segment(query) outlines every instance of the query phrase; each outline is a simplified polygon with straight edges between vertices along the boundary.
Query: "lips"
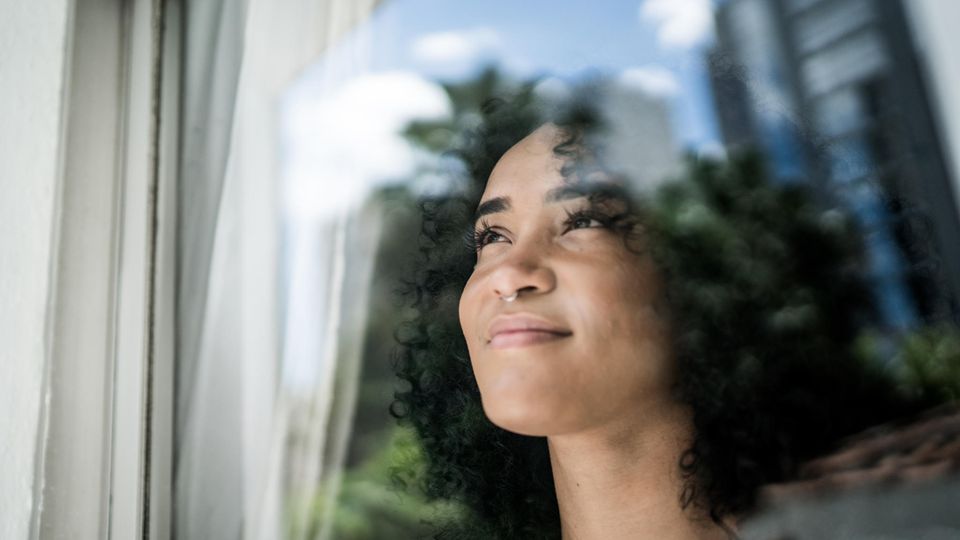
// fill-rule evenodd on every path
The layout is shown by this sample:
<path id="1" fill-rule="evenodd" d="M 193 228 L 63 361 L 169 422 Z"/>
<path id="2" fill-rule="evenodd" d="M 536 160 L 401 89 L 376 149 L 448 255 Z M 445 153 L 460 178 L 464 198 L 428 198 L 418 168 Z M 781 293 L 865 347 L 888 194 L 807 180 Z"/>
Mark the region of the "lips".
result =
<path id="1" fill-rule="evenodd" d="M 570 336 L 572 332 L 560 326 L 540 318 L 524 314 L 515 314 L 513 315 L 501 315 L 494 318 L 488 330 L 489 339 L 487 344 L 493 349 L 520 347 L 555 341 Z"/>

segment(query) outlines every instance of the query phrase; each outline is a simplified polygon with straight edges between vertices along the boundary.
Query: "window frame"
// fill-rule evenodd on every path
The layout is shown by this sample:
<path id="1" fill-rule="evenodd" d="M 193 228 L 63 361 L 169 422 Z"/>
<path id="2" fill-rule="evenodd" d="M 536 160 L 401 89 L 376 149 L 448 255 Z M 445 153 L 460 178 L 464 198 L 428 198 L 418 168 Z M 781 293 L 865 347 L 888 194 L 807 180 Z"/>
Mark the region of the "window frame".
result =
<path id="1" fill-rule="evenodd" d="M 179 87 L 181 4 L 179 0 L 98 1 L 70 3 L 68 16 L 54 234 L 43 392 L 30 538 L 169 538 L 171 461 L 173 314 L 176 160 Z"/>

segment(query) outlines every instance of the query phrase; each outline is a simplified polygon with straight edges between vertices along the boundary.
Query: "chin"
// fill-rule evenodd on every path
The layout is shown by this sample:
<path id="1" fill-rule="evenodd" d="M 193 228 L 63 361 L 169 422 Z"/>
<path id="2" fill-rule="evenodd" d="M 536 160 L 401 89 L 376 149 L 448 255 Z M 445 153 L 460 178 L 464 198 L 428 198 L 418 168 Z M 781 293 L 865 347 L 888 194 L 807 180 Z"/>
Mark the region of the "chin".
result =
<path id="1" fill-rule="evenodd" d="M 573 431 L 572 422 L 565 422 L 560 419 L 557 411 L 539 404 L 509 402 L 511 401 L 504 399 L 498 399 L 496 405 L 488 405 L 484 401 L 484 411 L 488 419 L 495 425 L 507 431 L 521 435 L 543 437 Z"/>
<path id="2" fill-rule="evenodd" d="M 545 430 L 543 425 L 531 422 L 503 422 L 495 420 L 491 418 L 491 422 L 495 425 L 507 431 L 520 435 L 536 437 L 544 437 L 550 435 L 549 430 Z"/>

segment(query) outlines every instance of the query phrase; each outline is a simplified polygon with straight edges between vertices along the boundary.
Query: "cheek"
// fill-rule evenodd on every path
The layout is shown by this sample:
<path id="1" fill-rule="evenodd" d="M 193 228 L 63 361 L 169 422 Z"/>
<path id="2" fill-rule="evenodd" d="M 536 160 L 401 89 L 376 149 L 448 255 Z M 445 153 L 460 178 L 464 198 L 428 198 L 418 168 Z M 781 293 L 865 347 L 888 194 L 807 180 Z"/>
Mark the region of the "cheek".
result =
<path id="1" fill-rule="evenodd" d="M 612 260 L 608 264 L 598 265 L 587 270 L 575 273 L 571 277 L 571 287 L 577 289 L 573 296 L 579 305 L 577 309 L 582 315 L 583 323 L 621 342 L 632 335 L 638 330 L 638 316 L 643 316 L 653 305 L 657 286 L 645 270 L 632 261 Z"/>
<path id="2" fill-rule="evenodd" d="M 458 316 L 461 329 L 469 348 L 474 347 L 474 340 L 477 339 L 476 330 L 476 319 L 479 309 L 479 301 L 478 288 L 474 276 L 471 276 L 465 285 L 461 295 L 458 307 Z"/>
<path id="3" fill-rule="evenodd" d="M 481 384 L 482 374 L 478 373 L 476 359 L 478 352 L 476 340 L 477 339 L 475 330 L 476 324 L 475 318 L 478 306 L 476 302 L 475 286 L 471 288 L 472 277 L 465 286 L 460 298 L 458 309 L 458 314 L 461 331 L 467 346 L 467 350 L 473 375 L 479 385 Z"/>
<path id="4" fill-rule="evenodd" d="M 668 321 L 657 312 L 655 304 L 660 292 L 658 280 L 649 265 L 623 262 L 607 266 L 602 278 L 598 276 L 584 285 L 579 296 L 585 300 L 580 307 L 581 322 L 588 331 L 588 348 L 592 351 L 596 368 L 590 375 L 596 394 L 612 396 L 619 394 L 625 398 L 639 390 L 641 394 L 659 393 L 669 387 L 673 372 L 671 360 Z"/>

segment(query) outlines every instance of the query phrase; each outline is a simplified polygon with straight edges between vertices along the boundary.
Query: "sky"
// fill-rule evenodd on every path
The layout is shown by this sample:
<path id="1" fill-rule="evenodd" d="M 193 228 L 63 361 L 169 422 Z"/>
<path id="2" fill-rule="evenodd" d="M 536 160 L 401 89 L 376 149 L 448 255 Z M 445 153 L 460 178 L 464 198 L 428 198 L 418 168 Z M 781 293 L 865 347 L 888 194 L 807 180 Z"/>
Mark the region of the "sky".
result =
<path id="1" fill-rule="evenodd" d="M 519 78 L 556 76 L 568 80 L 593 74 L 611 75 L 668 101 L 676 145 L 697 151 L 717 148 L 718 137 L 704 62 L 704 51 L 714 39 L 711 0 L 607 0 L 603 2 L 528 0 L 384 0 L 371 17 L 319 58 L 290 89 L 285 105 L 284 164 L 288 187 L 286 199 L 292 212 L 306 215 L 327 214 L 360 199 L 366 190 L 358 188 L 404 177 L 414 170 L 418 157 L 396 134 L 412 118 L 440 118 L 451 111 L 435 81 L 464 79 L 491 62 Z M 356 181 L 333 183 L 318 180 L 348 176 Z"/>

